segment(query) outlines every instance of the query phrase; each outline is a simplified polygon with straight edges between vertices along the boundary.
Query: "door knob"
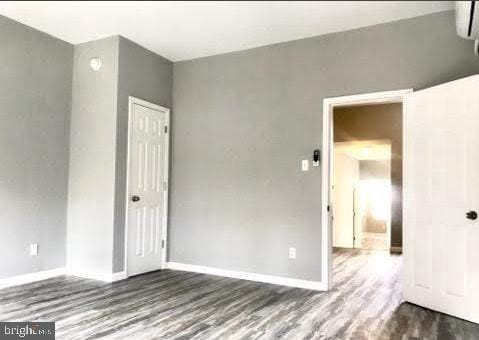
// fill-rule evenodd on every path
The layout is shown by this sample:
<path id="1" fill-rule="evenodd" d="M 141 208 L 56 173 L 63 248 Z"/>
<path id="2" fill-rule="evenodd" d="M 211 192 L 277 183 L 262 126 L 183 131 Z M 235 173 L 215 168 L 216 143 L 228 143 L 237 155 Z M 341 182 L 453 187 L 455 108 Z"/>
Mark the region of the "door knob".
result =
<path id="1" fill-rule="evenodd" d="M 136 196 L 132 196 L 131 200 L 134 202 L 140 201 L 140 197 L 135 195 Z"/>
<path id="2" fill-rule="evenodd" d="M 466 213 L 466 215 L 467 219 L 474 220 L 476 220 L 478 217 L 478 215 L 476 211 L 470 211 Z"/>

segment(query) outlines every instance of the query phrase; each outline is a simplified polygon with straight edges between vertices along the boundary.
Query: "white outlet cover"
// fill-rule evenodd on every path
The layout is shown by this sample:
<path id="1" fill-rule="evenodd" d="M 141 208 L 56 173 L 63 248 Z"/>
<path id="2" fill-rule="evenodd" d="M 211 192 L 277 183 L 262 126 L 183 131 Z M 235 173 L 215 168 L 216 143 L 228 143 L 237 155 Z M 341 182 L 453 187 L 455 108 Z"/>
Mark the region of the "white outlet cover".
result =
<path id="1" fill-rule="evenodd" d="M 295 259 L 296 257 L 296 248 L 289 248 L 289 258 L 291 259 Z"/>
<path id="2" fill-rule="evenodd" d="M 302 160 L 302 171 L 308 171 L 309 169 L 309 160 Z"/>
<path id="3" fill-rule="evenodd" d="M 36 256 L 38 253 L 38 244 L 34 243 L 36 244 L 31 244 L 30 247 L 30 255 L 32 256 Z"/>

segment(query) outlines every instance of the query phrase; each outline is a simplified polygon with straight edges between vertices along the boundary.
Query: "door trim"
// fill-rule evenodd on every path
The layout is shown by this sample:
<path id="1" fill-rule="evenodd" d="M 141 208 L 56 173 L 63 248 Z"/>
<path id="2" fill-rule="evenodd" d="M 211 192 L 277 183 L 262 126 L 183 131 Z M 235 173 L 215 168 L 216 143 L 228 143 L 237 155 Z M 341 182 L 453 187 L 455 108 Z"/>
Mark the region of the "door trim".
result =
<path id="1" fill-rule="evenodd" d="M 382 104 L 403 102 L 404 97 L 414 90 L 410 88 L 401 90 L 377 92 L 326 98 L 323 101 L 322 132 L 322 158 L 321 181 L 322 185 L 321 194 L 321 216 L 322 252 L 321 263 L 322 269 L 321 282 L 326 291 L 332 287 L 332 230 L 331 215 L 332 207 L 328 208 L 331 204 L 331 188 L 332 162 L 330 162 L 332 150 L 334 144 L 332 140 L 332 128 L 333 126 L 332 115 L 334 107 L 364 104 Z M 403 107 L 403 123 L 405 117 Z M 405 226 L 403 222 L 403 233 Z"/>
<path id="2" fill-rule="evenodd" d="M 127 168 L 126 177 L 125 217 L 125 226 L 124 249 L 125 254 L 124 257 L 124 265 L 126 277 L 129 277 L 128 270 L 128 213 L 129 191 L 129 174 L 130 152 L 130 146 L 131 130 L 130 130 L 132 115 L 132 106 L 135 104 L 158 111 L 164 112 L 166 115 L 166 124 L 168 131 L 165 138 L 165 168 L 164 179 L 166 182 L 166 187 L 163 192 L 164 200 L 164 209 L 162 231 L 162 242 L 164 242 L 164 246 L 162 249 L 160 270 L 167 267 L 166 255 L 168 248 L 168 209 L 169 187 L 169 149 L 171 129 L 170 126 L 170 109 L 129 95 L 128 114 L 128 128 L 127 151 L 127 160 L 126 164 Z"/>

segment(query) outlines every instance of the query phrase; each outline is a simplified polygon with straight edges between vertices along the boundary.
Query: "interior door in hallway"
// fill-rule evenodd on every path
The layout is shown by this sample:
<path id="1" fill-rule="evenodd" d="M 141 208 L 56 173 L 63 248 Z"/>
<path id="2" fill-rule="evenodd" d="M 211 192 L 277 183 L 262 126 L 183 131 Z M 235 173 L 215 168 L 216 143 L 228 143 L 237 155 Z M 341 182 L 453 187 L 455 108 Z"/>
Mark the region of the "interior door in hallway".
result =
<path id="1" fill-rule="evenodd" d="M 335 147 L 334 154 L 333 177 L 333 213 L 334 217 L 333 222 L 333 247 L 350 248 L 355 247 L 355 231 L 354 196 L 355 188 L 359 179 L 359 161 L 336 149 Z M 360 240 L 356 239 L 356 245 L 361 245 Z"/>
<path id="2" fill-rule="evenodd" d="M 164 260 L 164 248 L 166 236 L 167 190 L 168 160 L 167 135 L 169 110 L 163 108 L 135 98 L 130 98 L 129 137 L 128 166 L 127 221 L 127 275 L 129 276 L 160 269 Z"/>
<path id="3" fill-rule="evenodd" d="M 479 76 L 473 76 L 444 84 L 409 94 L 405 99 L 404 208 L 404 261 L 405 279 L 403 287 L 404 298 L 409 302 L 471 321 L 479 323 L 479 223 L 477 217 L 479 203 Z"/>

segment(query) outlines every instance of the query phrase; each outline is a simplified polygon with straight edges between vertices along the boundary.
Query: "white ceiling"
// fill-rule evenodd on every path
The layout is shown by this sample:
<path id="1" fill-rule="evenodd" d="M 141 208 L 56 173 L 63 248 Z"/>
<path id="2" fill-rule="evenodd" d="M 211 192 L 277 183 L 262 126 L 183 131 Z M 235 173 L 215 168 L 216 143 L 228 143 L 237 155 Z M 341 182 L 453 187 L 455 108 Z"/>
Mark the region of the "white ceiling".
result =
<path id="1" fill-rule="evenodd" d="M 123 1 L 107 2 L 55 1 L 1 1 L 0 6 L 0 14 L 4 15 L 69 42 L 75 44 L 119 34 L 173 61 L 178 61 L 245 49 L 355 28 L 453 9 L 453 2 L 429 1 L 373 1 L 275 2 L 259 1 L 244 2 L 238 1 L 196 2 L 145 2 Z"/>
<path id="2" fill-rule="evenodd" d="M 338 152 L 346 155 L 352 158 L 359 160 L 384 160 L 391 159 L 391 145 L 390 141 L 386 140 L 372 140 L 370 141 L 362 141 L 342 142 L 338 142 L 334 144 L 334 149 Z"/>

